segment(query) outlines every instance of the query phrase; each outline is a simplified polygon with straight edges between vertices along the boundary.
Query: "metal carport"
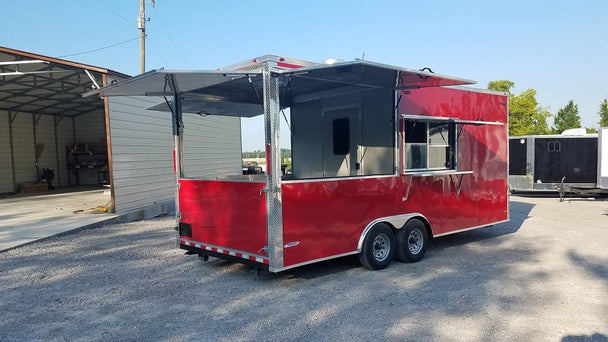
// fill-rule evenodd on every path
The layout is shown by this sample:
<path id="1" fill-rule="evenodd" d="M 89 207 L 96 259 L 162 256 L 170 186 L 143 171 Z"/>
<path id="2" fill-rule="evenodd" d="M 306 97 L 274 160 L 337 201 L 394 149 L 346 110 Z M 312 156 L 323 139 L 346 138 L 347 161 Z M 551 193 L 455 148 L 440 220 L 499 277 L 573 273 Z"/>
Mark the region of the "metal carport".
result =
<path id="1" fill-rule="evenodd" d="M 83 98 L 82 93 L 105 85 L 108 75 L 113 79 L 121 79 L 129 76 L 108 69 L 50 57 L 0 46 L 0 123 L 0 193 L 12 193 L 42 190 L 40 182 L 44 180 L 43 169 L 51 169 L 54 174 L 52 185 L 56 188 L 68 188 L 78 185 L 91 185 L 96 183 L 110 183 L 112 170 L 108 134 L 108 115 L 107 104 L 100 98 Z"/>

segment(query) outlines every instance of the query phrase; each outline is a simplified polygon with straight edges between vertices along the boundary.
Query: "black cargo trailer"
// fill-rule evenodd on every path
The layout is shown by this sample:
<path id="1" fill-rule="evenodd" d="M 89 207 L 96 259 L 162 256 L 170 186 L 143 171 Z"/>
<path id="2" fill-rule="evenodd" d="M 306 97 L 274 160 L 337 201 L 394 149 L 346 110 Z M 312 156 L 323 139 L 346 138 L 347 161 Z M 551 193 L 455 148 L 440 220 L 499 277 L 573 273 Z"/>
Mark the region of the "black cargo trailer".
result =
<path id="1" fill-rule="evenodd" d="M 509 138 L 509 179 L 511 191 L 554 191 L 567 192 L 608 193 L 608 148 L 603 145 L 608 145 L 608 128 L 602 128 L 598 134 L 567 135 L 538 135 L 514 137 Z"/>

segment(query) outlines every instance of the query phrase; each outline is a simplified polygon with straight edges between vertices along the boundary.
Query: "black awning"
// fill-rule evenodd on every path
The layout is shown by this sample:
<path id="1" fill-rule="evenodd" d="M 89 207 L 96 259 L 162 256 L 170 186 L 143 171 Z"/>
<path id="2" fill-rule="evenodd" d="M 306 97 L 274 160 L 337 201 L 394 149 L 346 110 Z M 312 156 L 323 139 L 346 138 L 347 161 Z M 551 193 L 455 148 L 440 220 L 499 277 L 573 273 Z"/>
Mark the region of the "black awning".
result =
<path id="1" fill-rule="evenodd" d="M 155 70 L 86 94 L 85 96 L 97 95 L 104 96 L 181 96 L 183 112 L 197 113 L 201 114 L 252 117 L 263 113 L 263 79 L 261 69 L 244 71 L 175 71 Z M 383 89 L 390 91 L 427 87 L 468 84 L 475 83 L 468 80 L 440 75 L 428 72 L 401 68 L 364 61 L 355 61 L 326 65 L 320 65 L 291 69 L 271 69 L 271 75 L 279 79 L 279 90 L 280 106 L 284 108 L 297 101 L 305 101 L 316 96 L 331 96 L 374 89 Z M 170 111 L 170 107 L 165 103 L 148 108 L 153 110 Z"/>

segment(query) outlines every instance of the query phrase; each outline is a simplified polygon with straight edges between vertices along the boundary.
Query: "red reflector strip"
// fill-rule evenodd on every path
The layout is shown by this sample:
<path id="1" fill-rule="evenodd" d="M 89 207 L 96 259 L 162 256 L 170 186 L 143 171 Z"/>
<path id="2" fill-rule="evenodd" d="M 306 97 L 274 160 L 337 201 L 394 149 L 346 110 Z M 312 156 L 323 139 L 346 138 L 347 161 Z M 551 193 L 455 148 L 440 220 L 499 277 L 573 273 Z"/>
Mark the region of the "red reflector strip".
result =
<path id="1" fill-rule="evenodd" d="M 204 244 L 197 242 L 185 239 L 180 239 L 180 244 L 197 248 L 214 252 L 232 256 L 235 257 L 248 260 L 266 264 L 269 265 L 269 259 L 261 256 L 253 255 L 249 254 L 239 251 L 229 249 L 222 247 L 217 247 L 212 245 Z"/>
<path id="2" fill-rule="evenodd" d="M 282 67 L 293 69 L 297 68 L 301 68 L 303 66 L 294 64 L 283 62 L 279 62 L 278 61 L 277 66 Z"/>

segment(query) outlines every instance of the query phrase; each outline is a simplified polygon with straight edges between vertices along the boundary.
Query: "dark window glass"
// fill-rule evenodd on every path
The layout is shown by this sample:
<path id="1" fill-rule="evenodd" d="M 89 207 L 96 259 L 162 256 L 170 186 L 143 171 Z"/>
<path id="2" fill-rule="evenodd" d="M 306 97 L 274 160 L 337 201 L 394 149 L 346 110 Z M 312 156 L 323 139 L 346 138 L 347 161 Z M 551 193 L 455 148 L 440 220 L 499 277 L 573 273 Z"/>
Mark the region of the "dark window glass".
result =
<path id="1" fill-rule="evenodd" d="M 405 121 L 405 141 L 408 143 L 427 143 L 427 132 L 426 123 L 419 122 Z"/>
<path id="2" fill-rule="evenodd" d="M 350 151 L 350 127 L 348 118 L 342 118 L 338 119 L 335 119 L 332 124 L 333 128 L 333 151 L 334 155 L 347 155 Z"/>

